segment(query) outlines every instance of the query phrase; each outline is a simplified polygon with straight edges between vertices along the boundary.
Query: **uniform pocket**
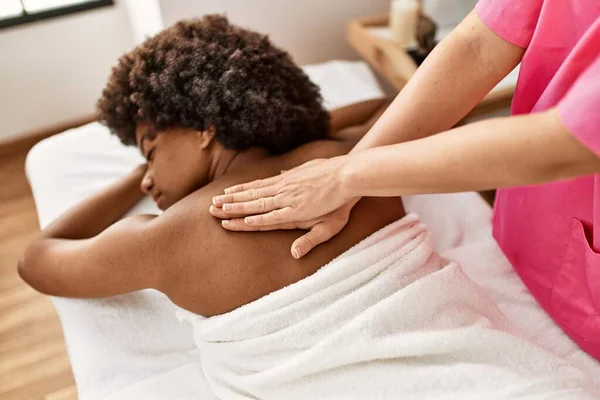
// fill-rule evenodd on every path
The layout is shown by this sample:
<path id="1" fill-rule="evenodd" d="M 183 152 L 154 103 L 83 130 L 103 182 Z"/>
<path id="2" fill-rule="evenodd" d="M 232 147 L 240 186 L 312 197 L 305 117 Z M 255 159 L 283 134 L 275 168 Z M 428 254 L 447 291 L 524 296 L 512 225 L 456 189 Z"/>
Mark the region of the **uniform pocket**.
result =
<path id="1" fill-rule="evenodd" d="M 600 254 L 594 251 L 587 240 L 581 220 L 573 219 L 569 240 L 562 265 L 552 291 L 551 300 L 551 305 L 553 312 L 563 324 L 582 337 L 585 341 L 593 343 L 600 343 Z"/>

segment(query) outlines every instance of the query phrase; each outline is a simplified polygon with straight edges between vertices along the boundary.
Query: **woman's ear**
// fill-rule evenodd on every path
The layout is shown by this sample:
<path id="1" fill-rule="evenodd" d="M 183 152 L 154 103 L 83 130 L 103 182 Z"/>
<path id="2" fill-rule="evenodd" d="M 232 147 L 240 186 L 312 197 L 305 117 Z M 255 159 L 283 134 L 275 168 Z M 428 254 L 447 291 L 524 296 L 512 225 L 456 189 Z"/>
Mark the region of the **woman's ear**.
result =
<path id="1" fill-rule="evenodd" d="M 200 146 L 202 150 L 204 150 L 208 148 L 211 144 L 215 138 L 216 130 L 214 125 L 210 125 L 209 127 L 202 131 L 198 132 L 200 136 Z"/>

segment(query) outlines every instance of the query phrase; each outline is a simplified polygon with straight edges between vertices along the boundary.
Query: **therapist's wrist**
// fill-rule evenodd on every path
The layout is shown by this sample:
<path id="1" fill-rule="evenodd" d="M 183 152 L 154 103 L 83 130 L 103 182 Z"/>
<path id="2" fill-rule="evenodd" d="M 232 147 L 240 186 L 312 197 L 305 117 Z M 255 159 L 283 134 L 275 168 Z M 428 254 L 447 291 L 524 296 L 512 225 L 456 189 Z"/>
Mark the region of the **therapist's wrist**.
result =
<path id="1" fill-rule="evenodd" d="M 353 156 L 351 155 L 347 155 L 340 158 L 343 160 L 337 170 L 339 189 L 343 197 L 354 205 L 358 202 L 363 195 L 357 182 L 359 182 L 357 166 Z"/>

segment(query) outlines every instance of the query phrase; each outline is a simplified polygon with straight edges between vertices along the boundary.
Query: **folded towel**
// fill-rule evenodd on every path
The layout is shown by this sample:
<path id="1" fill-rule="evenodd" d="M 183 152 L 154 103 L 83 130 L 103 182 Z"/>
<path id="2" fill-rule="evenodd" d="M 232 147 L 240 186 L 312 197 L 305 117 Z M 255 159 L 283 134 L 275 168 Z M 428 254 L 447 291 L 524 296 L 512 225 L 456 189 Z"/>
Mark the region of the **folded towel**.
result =
<path id="1" fill-rule="evenodd" d="M 519 337 L 493 301 L 464 275 L 457 264 L 445 261 L 433 251 L 430 234 L 414 213 L 374 234 L 309 277 L 226 314 L 207 319 L 181 309 L 178 318 L 191 322 L 201 357 L 198 365 L 145 383 L 114 398 L 151 398 L 159 391 L 168 390 L 169 382 L 205 381 L 219 399 L 462 399 L 594 399 L 594 388 L 583 373 Z M 198 390 L 179 384 L 174 390 L 178 399 L 193 399 Z"/>

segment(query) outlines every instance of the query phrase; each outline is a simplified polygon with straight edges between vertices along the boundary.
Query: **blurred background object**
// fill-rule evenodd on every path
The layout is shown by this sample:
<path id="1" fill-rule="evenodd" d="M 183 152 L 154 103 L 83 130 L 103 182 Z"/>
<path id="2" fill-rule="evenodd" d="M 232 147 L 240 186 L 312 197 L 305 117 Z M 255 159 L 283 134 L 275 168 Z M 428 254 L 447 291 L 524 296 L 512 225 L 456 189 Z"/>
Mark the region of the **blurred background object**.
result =
<path id="1" fill-rule="evenodd" d="M 416 37 L 417 27 L 420 17 L 421 11 L 421 7 L 418 0 L 392 0 L 390 9 L 389 24 L 393 40 L 397 46 L 407 49 L 417 47 Z"/>

